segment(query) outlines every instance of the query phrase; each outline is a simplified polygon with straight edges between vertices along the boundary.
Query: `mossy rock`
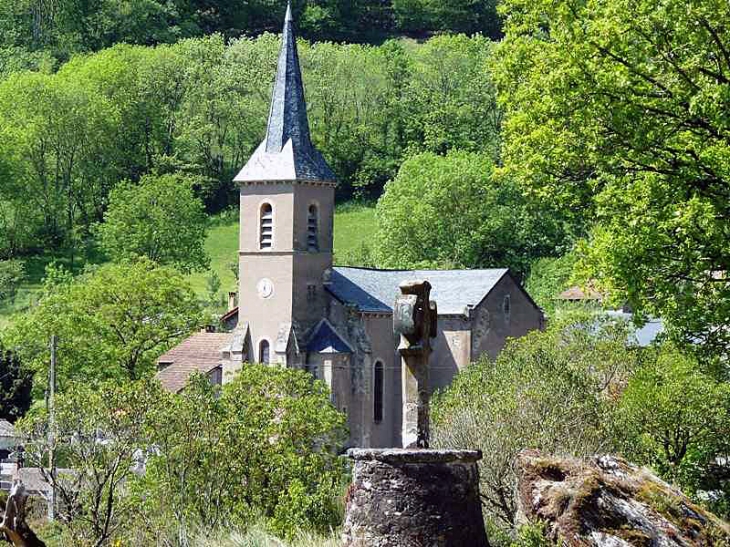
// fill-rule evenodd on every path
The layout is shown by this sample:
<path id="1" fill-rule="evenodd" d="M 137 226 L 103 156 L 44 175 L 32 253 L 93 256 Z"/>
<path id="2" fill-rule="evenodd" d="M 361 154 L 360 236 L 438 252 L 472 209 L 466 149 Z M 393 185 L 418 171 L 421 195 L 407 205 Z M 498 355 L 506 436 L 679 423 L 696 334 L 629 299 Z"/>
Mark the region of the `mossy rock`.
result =
<path id="1" fill-rule="evenodd" d="M 565 458 L 548 457 L 535 451 L 525 451 L 518 459 L 520 513 L 530 522 L 545 522 L 549 538 L 567 546 L 593 546 L 598 547 L 622 545 L 645 547 L 660 545 L 730 547 L 730 525 L 693 503 L 685 495 L 646 470 L 616 457 L 605 456 L 588 461 Z"/>

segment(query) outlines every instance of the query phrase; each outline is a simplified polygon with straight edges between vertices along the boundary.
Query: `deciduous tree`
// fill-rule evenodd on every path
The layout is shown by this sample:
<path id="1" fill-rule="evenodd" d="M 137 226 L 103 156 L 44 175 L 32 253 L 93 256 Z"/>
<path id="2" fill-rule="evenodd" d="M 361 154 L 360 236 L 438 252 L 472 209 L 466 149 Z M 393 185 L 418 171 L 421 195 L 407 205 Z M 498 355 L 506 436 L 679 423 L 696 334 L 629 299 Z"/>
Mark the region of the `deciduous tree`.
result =
<path id="1" fill-rule="evenodd" d="M 171 175 L 147 175 L 137 184 L 127 182 L 119 184 L 110 194 L 109 207 L 104 216 L 104 222 L 98 225 L 97 232 L 103 249 L 116 261 L 145 257 L 161 265 L 172 266 L 184 272 L 206 269 L 210 262 L 204 247 L 207 224 L 203 203 L 194 195 L 190 182 L 182 177 Z"/>
<path id="2" fill-rule="evenodd" d="M 39 384 L 45 385 L 48 366 L 48 346 L 51 335 L 58 336 L 58 378 L 61 389 L 71 380 L 91 382 L 107 379 L 134 380 L 150 376 L 154 371 L 154 359 L 202 323 L 201 308 L 192 290 L 177 271 L 156 265 L 148 260 L 101 266 L 73 279 L 51 275 L 46 284 L 46 290 L 37 307 L 16 318 L 5 339 L 6 345 L 18 353 L 23 362 L 36 373 Z"/>
<path id="3" fill-rule="evenodd" d="M 444 157 L 429 153 L 414 156 L 405 161 L 396 178 L 388 183 L 377 207 L 378 229 L 374 254 L 379 265 L 395 268 L 410 268 L 421 267 L 446 268 L 511 267 L 518 275 L 526 272 L 531 259 L 544 253 L 551 254 L 562 238 L 559 224 L 549 215 L 539 216 L 533 214 L 519 192 L 509 180 L 494 180 L 493 164 L 487 155 L 454 151 Z"/>
<path id="4" fill-rule="evenodd" d="M 571 0 L 528 2 L 509 0 L 501 4 L 506 20 L 506 38 L 498 49 L 495 73 L 506 115 L 504 160 L 508 170 L 527 192 L 559 205 L 589 232 L 584 249 L 583 277 L 598 279 L 618 302 L 628 300 L 638 314 L 662 315 L 677 340 L 701 342 L 713 354 L 726 354 L 730 335 L 730 180 L 728 169 L 730 154 L 730 74 L 729 5 L 715 0 L 701 0 L 689 4 L 680 0 L 604 1 L 575 2 Z"/>

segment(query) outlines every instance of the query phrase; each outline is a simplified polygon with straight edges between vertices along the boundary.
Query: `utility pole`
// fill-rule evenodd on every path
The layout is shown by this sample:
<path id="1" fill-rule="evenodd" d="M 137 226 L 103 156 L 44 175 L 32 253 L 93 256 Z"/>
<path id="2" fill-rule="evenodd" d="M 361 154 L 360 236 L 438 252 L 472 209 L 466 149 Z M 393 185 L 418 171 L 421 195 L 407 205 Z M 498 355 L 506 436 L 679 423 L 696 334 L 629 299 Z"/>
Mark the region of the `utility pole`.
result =
<path id="1" fill-rule="evenodd" d="M 48 517 L 49 521 L 55 521 L 55 486 L 56 478 L 55 445 L 56 441 L 55 434 L 55 398 L 56 376 L 56 355 L 57 339 L 55 335 L 51 335 L 50 350 L 51 354 L 49 374 L 49 398 L 48 402 L 49 420 L 48 438 L 49 448 L 49 467 L 51 475 L 51 484 L 50 497 L 48 503 Z"/>

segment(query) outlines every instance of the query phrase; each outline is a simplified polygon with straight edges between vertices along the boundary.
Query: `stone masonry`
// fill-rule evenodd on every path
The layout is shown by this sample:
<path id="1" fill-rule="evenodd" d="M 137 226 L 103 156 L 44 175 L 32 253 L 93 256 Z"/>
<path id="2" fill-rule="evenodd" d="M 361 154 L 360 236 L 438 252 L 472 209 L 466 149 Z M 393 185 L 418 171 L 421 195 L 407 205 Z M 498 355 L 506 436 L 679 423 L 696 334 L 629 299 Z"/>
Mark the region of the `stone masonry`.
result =
<path id="1" fill-rule="evenodd" d="M 346 519 L 343 536 L 343 547 L 488 547 L 479 498 L 479 476 L 477 464 L 482 454 L 477 451 L 460 451 L 385 449 L 380 450 L 355 449 L 348 452 L 354 462 L 353 481 L 348 494 Z"/>

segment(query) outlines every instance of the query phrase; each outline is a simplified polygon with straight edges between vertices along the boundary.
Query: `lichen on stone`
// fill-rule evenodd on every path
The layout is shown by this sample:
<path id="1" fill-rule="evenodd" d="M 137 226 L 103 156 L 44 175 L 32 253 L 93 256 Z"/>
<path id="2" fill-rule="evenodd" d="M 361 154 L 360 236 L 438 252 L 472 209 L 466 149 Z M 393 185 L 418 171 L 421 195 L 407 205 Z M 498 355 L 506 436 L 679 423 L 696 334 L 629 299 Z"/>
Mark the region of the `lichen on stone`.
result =
<path id="1" fill-rule="evenodd" d="M 518 457 L 519 494 L 520 514 L 530 522 L 545 522 L 548 538 L 567 546 L 581 546 L 610 547 L 627 545 L 640 547 L 692 545 L 714 547 L 730 547 L 730 526 L 692 502 L 682 493 L 646 470 L 614 456 L 602 456 L 589 461 L 545 456 L 535 451 L 525 451 Z"/>

